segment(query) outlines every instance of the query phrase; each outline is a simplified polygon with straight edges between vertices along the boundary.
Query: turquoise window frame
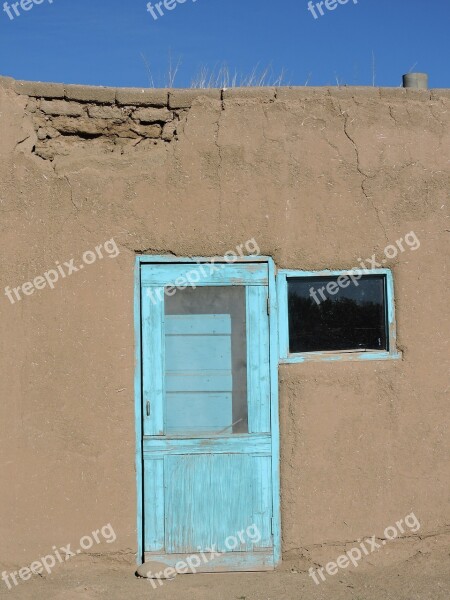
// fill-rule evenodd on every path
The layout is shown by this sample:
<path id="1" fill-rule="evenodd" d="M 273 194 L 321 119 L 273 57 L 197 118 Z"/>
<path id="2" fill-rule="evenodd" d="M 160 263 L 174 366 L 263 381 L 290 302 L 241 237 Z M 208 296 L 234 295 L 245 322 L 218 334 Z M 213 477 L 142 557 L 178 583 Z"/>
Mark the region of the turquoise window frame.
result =
<path id="1" fill-rule="evenodd" d="M 288 301 L 288 282 L 289 278 L 313 277 L 335 276 L 360 274 L 360 270 L 331 270 L 313 271 L 291 270 L 278 270 L 277 277 L 278 321 L 279 343 L 279 363 L 296 363 L 326 361 L 356 361 L 383 360 L 396 360 L 401 359 L 401 354 L 397 349 L 397 342 L 394 287 L 393 275 L 391 269 L 379 269 L 365 270 L 363 275 L 381 275 L 386 278 L 387 323 L 388 346 L 389 350 L 385 351 L 368 350 L 362 352 L 358 350 L 342 351 L 330 351 L 295 353 L 289 353 Z"/>

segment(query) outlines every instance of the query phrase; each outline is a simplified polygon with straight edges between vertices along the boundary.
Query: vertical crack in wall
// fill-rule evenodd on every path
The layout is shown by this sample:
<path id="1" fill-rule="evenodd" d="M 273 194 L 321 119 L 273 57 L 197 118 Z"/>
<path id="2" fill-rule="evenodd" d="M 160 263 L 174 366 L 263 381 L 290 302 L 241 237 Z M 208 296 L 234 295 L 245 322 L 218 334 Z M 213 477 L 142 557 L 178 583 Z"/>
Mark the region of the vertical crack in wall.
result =
<path id="1" fill-rule="evenodd" d="M 343 119 L 343 129 L 345 135 L 352 145 L 354 149 L 356 158 L 356 167 L 358 172 L 361 176 L 361 189 L 364 196 L 371 206 L 376 216 L 378 222 L 382 230 L 387 241 L 389 241 L 388 235 L 379 215 L 379 211 L 372 198 L 367 192 L 365 187 L 367 180 L 375 178 L 364 172 L 361 168 L 359 151 L 356 143 L 349 133 L 348 128 L 348 122 L 349 116 L 346 112 L 342 110 L 340 103 L 338 102 L 340 112 Z"/>
<path id="2" fill-rule="evenodd" d="M 222 213 L 223 195 L 221 175 L 221 171 L 223 160 L 222 149 L 219 143 L 220 127 L 220 123 L 224 109 L 223 102 L 222 100 L 222 106 L 215 124 L 216 130 L 214 136 L 214 142 L 217 149 L 218 155 L 217 173 L 217 177 L 219 188 L 219 195 L 218 193 L 219 202 L 218 219 L 220 224 L 222 221 Z"/>

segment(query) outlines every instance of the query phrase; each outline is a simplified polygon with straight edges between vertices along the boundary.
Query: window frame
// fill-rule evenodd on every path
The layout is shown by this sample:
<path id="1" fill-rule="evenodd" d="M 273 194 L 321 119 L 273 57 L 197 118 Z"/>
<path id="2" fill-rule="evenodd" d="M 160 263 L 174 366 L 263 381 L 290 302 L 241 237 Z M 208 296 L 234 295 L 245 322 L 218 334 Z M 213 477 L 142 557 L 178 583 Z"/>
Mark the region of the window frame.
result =
<path id="1" fill-rule="evenodd" d="M 309 271 L 284 269 L 277 272 L 278 323 L 279 339 L 279 363 L 296 363 L 326 361 L 351 361 L 384 360 L 401 359 L 401 354 L 397 349 L 396 342 L 397 338 L 396 329 L 394 285 L 392 271 L 388 269 L 363 269 Z M 383 275 L 386 279 L 387 339 L 389 350 L 369 350 L 365 351 L 355 350 L 347 350 L 317 351 L 297 353 L 289 353 L 288 279 L 292 278 L 313 277 L 338 277 L 342 275 L 360 274 L 362 270 L 364 275 Z"/>

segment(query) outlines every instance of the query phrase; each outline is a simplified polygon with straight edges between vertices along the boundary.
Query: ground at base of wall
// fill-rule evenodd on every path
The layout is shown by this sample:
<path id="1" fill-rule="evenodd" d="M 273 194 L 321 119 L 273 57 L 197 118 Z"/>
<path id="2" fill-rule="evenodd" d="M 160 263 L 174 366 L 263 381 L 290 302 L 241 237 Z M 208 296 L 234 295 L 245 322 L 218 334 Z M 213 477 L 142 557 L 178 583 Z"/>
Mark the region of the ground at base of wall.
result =
<path id="1" fill-rule="evenodd" d="M 425 555 L 419 553 L 408 560 L 394 566 L 358 569 L 352 572 L 343 571 L 316 586 L 306 572 L 296 572 L 295 564 L 284 562 L 282 568 L 276 572 L 180 575 L 154 590 L 149 580 L 134 577 L 134 567 L 129 564 L 85 557 L 77 557 L 53 572 L 51 576 L 39 577 L 23 582 L 9 592 L 5 588 L 0 590 L 0 598 L 16 598 L 22 600 L 95 600 L 99 599 L 118 600 L 142 600 L 152 598 L 160 600 L 381 600 L 449 600 L 450 594 L 449 549 L 441 550 Z"/>

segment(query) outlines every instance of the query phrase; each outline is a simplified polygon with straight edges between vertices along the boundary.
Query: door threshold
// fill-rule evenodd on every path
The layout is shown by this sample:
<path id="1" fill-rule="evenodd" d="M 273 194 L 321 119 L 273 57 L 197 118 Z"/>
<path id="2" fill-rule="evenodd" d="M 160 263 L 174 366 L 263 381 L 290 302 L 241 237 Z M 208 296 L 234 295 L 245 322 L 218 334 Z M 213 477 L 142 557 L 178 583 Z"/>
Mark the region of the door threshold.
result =
<path id="1" fill-rule="evenodd" d="M 274 564 L 273 549 L 267 551 L 249 552 L 228 552 L 218 555 L 213 553 L 210 561 L 210 552 L 196 552 L 189 554 L 170 554 L 170 555 L 145 552 L 144 557 L 146 563 L 157 562 L 164 564 L 175 569 L 177 564 L 179 573 L 187 572 L 212 573 L 245 571 L 269 571 L 274 569 Z M 193 565 L 192 569 L 187 565 Z"/>

